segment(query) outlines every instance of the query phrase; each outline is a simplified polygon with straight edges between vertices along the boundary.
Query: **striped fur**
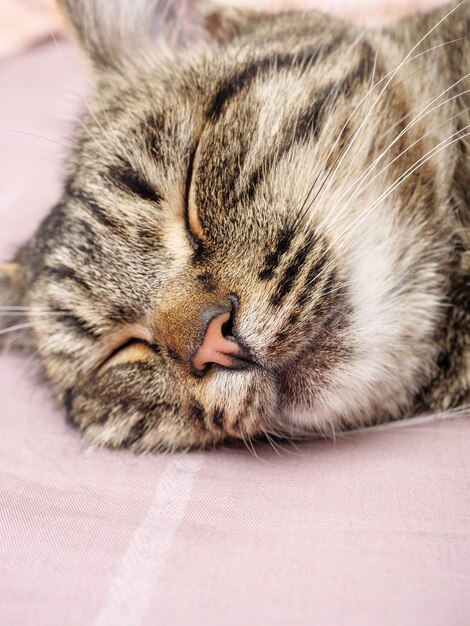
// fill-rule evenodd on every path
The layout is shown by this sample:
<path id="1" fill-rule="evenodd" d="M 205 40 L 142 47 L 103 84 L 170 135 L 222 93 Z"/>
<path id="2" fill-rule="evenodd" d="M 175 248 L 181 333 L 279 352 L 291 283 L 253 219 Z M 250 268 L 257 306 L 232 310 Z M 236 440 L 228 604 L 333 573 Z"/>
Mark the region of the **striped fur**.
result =
<path id="1" fill-rule="evenodd" d="M 395 419 L 426 410 L 443 411 L 470 402 L 469 293 L 469 96 L 467 27 L 470 19 L 468 4 L 404 22 L 380 33 L 364 31 L 317 13 L 265 15 L 204 7 L 188 21 L 196 24 L 187 47 L 152 42 L 153 2 L 61 0 L 76 35 L 90 55 L 97 91 L 76 137 L 77 145 L 69 159 L 62 199 L 15 258 L 1 272 L 3 303 L 24 308 L 23 319 L 32 324 L 30 332 L 11 335 L 16 343 L 32 344 L 71 422 L 96 443 L 142 451 L 183 449 L 260 436 L 311 434 Z M 201 337 L 200 311 L 225 303 L 230 296 L 239 303 L 233 329 L 256 364 L 250 370 L 232 371 L 216 368 L 197 378 L 186 364 Z M 45 307 L 55 315 L 32 315 Z"/>

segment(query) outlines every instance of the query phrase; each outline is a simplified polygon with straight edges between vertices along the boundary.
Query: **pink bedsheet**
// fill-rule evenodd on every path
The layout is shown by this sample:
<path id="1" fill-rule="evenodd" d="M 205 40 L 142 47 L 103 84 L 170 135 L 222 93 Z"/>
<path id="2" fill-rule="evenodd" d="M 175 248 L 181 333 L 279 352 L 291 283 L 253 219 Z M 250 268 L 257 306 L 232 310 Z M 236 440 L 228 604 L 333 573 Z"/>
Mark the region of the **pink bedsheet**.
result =
<path id="1" fill-rule="evenodd" d="M 0 622 L 3 626 L 238 625 L 405 626 L 464 626 L 470 624 L 470 420 L 462 419 L 392 431 L 347 436 L 332 443 L 314 442 L 277 452 L 266 446 L 258 446 L 255 454 L 239 449 L 175 456 L 136 457 L 129 453 L 90 449 L 66 426 L 46 387 L 35 379 L 27 356 L 0 356 Z M 83 81 L 76 55 L 66 43 L 50 44 L 0 65 L 0 258 L 9 258 L 58 196 L 62 155 L 74 110 L 83 109 Z"/>

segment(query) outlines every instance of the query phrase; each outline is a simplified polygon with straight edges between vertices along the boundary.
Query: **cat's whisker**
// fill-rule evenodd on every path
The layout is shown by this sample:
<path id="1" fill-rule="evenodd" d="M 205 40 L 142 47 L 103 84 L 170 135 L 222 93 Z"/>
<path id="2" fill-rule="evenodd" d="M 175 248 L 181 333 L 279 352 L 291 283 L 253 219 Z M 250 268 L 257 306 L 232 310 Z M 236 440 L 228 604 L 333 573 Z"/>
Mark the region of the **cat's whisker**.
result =
<path id="1" fill-rule="evenodd" d="M 322 197 L 327 193 L 332 183 L 334 173 L 339 171 L 341 164 L 354 143 L 359 131 L 366 123 L 393 79 L 403 66 L 409 61 L 412 54 L 427 37 L 444 21 L 467 0 L 462 0 L 459 4 L 454 7 L 432 27 L 427 32 L 412 48 L 397 67 L 381 79 L 378 84 L 387 79 L 384 86 L 365 116 L 359 127 L 354 133 L 343 150 L 341 150 L 320 188 L 309 205 L 307 211 L 308 211 L 324 188 L 324 193 Z M 362 99 L 353 111 L 348 118 L 329 152 L 327 157 L 324 162 L 326 164 L 333 153 L 348 124 L 369 93 L 369 91 Z M 300 210 L 300 214 L 303 216 L 305 209 L 305 205 L 318 179 L 318 174 Z M 330 179 L 330 185 L 325 188 L 326 182 Z M 370 89 L 375 89 L 376 85 Z"/>
<path id="2" fill-rule="evenodd" d="M 344 239 L 344 235 L 350 232 L 354 232 L 353 228 L 357 221 L 356 229 L 378 204 L 387 198 L 398 186 L 418 169 L 442 150 L 468 135 L 462 135 L 460 134 L 470 126 L 469 124 L 454 133 L 429 150 L 396 179 L 382 194 L 379 199 L 373 202 L 371 206 L 364 209 L 352 223 L 348 224 L 348 229 L 329 242 L 328 247 L 330 251 L 335 249 L 336 244 L 341 241 L 344 243 L 350 239 Z M 317 280 L 333 266 L 337 258 L 337 253 L 336 253 L 314 279 Z M 339 213 L 340 217 L 330 226 L 321 230 L 325 232 L 338 225 L 344 218 L 340 216 L 346 215 L 346 210 L 344 206 Z M 354 195 L 346 205 L 347 206 L 355 199 Z M 432 132 L 436 129 L 432 129 L 428 132 Z M 405 153 L 409 147 L 402 152 Z M 383 170 L 388 168 L 388 164 Z M 331 208 L 328 213 L 331 213 Z"/>
<path id="3" fill-rule="evenodd" d="M 256 452 L 250 437 L 247 433 L 244 432 L 242 422 L 240 422 L 240 432 L 242 439 L 243 442 L 247 450 L 251 453 L 252 453 L 255 458 L 259 460 L 259 457 Z"/>
<path id="4" fill-rule="evenodd" d="M 461 137 L 457 137 L 455 140 L 449 143 L 445 143 L 447 140 L 442 141 L 445 145 L 438 144 L 438 146 L 434 146 L 433 148 L 423 155 L 423 157 L 411 165 L 402 175 L 407 173 L 410 175 L 412 174 L 434 156 L 440 152 L 440 149 L 444 149 L 456 141 L 460 141 Z M 366 207 L 353 222 L 352 224 L 348 224 L 348 230 L 342 233 L 335 239 L 329 244 L 329 248 L 333 249 L 336 243 L 341 240 L 343 235 L 347 232 L 353 227 L 356 220 L 358 220 L 360 225 L 362 223 L 362 219 L 369 215 L 371 211 L 376 205 L 376 200 L 371 207 Z M 405 180 L 408 176 L 402 179 L 404 180 L 396 179 L 392 184 L 383 194 L 388 194 L 382 199 L 384 199 L 394 191 L 399 185 L 396 184 L 398 180 L 400 180 L 399 184 Z M 341 218 L 335 222 L 324 231 L 325 232 L 337 226 L 345 218 Z M 470 126 L 470 124 L 456 132 L 454 135 L 461 132 Z M 434 248 L 432 252 L 438 252 L 438 249 Z M 338 257 L 334 257 L 331 261 L 332 262 Z M 386 166 L 382 171 L 386 170 L 388 166 Z M 319 274 L 317 278 L 321 276 L 321 274 Z M 364 188 L 365 189 L 372 181 Z M 352 203 L 353 198 L 349 204 Z M 327 270 L 328 266 L 324 269 Z M 402 155 L 400 155 L 396 158 L 398 158 Z M 416 167 L 418 163 L 420 165 Z M 379 172 L 378 176 L 382 172 Z"/>
<path id="5" fill-rule="evenodd" d="M 46 316 L 50 317 L 57 316 L 63 316 L 68 314 L 60 312 L 38 311 L 27 311 L 29 312 L 21 311 L 14 311 L 6 312 L 0 310 L 0 317 L 31 317 L 29 316 L 37 317 L 42 317 Z"/>
<path id="6" fill-rule="evenodd" d="M 427 37 L 443 22 L 467 0 L 462 0 L 459 4 L 454 7 L 432 27 L 428 31 L 412 48 L 402 61 L 390 74 L 389 78 L 379 94 L 376 100 L 367 113 L 359 128 L 360 128 L 365 124 L 391 82 L 404 65 L 409 61 L 412 54 Z M 355 134 L 349 143 L 346 150 L 337 166 L 339 168 L 346 155 L 350 149 L 356 136 Z"/>
<path id="7" fill-rule="evenodd" d="M 407 63 L 411 62 L 421 57 L 429 52 L 445 47 L 458 42 L 463 42 L 465 38 L 460 37 L 437 44 L 415 55 L 408 59 Z M 463 0 L 462 5 L 465 1 L 467 0 Z"/>
<path id="8" fill-rule="evenodd" d="M 108 144 L 110 148 L 115 150 L 117 154 L 121 154 L 125 148 L 124 144 L 107 132 L 98 118 L 92 107 L 90 105 L 88 100 L 83 93 L 81 95 L 82 99 L 84 102 L 91 116 L 97 125 L 103 136 L 103 137 Z M 88 127 L 83 122 L 80 118 L 76 117 L 76 118 L 80 125 L 90 136 L 94 141 L 100 143 L 98 136 L 94 135 Z"/>
<path id="9" fill-rule="evenodd" d="M 432 59 L 421 64 L 414 72 L 410 73 L 402 80 L 394 84 L 394 85 L 387 93 L 387 95 L 391 93 L 399 86 L 401 86 L 409 80 L 421 74 L 427 67 L 432 67 L 434 60 Z M 382 134 L 381 138 L 385 137 L 389 134 L 402 122 L 421 109 L 421 105 L 417 105 L 402 116 L 395 122 Z M 462 42 L 464 38 L 458 38 L 438 44 L 412 57 L 407 63 L 415 60 L 427 53 L 452 44 Z"/>
<path id="10" fill-rule="evenodd" d="M 0 329 L 0 335 L 5 335 L 12 332 L 19 330 L 21 330 L 32 327 L 34 324 L 31 322 L 27 322 L 19 324 L 6 328 Z"/>
<path id="11" fill-rule="evenodd" d="M 321 192 L 323 191 L 319 204 L 325 195 L 329 190 L 335 178 L 335 173 L 339 172 L 340 166 L 350 147 L 360 133 L 361 129 L 379 100 L 386 97 L 404 81 L 402 81 L 384 93 L 393 77 L 401 66 L 421 56 L 427 52 L 435 50 L 436 46 L 433 47 L 409 59 L 380 79 L 377 84 L 372 87 L 371 91 L 384 80 L 390 76 L 390 78 L 374 103 L 369 109 L 361 125 L 354 132 L 350 139 L 340 152 L 329 170 L 327 170 L 323 165 L 323 169 L 326 173 L 324 180 L 319 189 L 306 209 L 304 201 L 299 216 L 299 222 L 310 209 Z M 352 117 L 360 107 L 369 93 L 369 91 L 361 100 L 348 118 L 340 132 L 333 146 L 324 162 L 326 164 L 339 140 Z M 309 197 L 318 179 L 321 171 L 316 176 L 312 186 L 306 197 Z M 331 184 L 325 188 L 325 186 L 329 179 Z M 403 80 L 409 80 L 412 75 Z M 438 98 L 445 94 L 441 94 Z M 455 43 L 453 41 L 448 43 Z"/>
<path id="12" fill-rule="evenodd" d="M 281 458 L 282 456 L 277 446 L 266 430 L 263 430 L 263 435 L 266 439 L 276 454 Z M 280 446 L 278 447 L 282 449 Z"/>
<path id="13" fill-rule="evenodd" d="M 66 150 L 70 150 L 70 146 L 66 145 L 55 139 L 48 137 L 35 133 L 20 130 L 16 129 L 7 129 L 12 133 L 22 135 L 44 140 L 59 146 Z M 64 140 L 69 141 L 74 141 L 68 138 L 63 138 Z"/>
<path id="14" fill-rule="evenodd" d="M 470 110 L 469 106 L 432 128 L 410 144 L 401 152 L 388 163 L 378 172 L 362 186 L 359 185 L 347 203 L 342 207 L 341 214 L 346 212 L 346 210 L 358 197 L 365 190 L 383 173 L 410 150 L 424 139 L 432 134 L 441 127 L 446 125 L 458 117 Z M 470 91 L 470 89 L 450 99 L 451 100 Z M 337 221 L 333 224 L 324 231 L 325 232 L 336 225 Z M 335 207 L 339 204 L 340 200 L 333 206 Z"/>
<path id="15" fill-rule="evenodd" d="M 393 163 L 423 139 L 430 135 L 442 126 L 469 110 L 468 108 L 460 111 L 450 118 L 442 122 L 427 132 L 411 144 L 389 163 L 373 178 L 369 181 L 365 187 L 360 187 L 362 178 L 366 179 L 376 166 L 393 146 L 404 134 L 410 130 L 425 117 L 441 107 L 457 98 L 466 94 L 469 90 L 467 90 L 453 96 L 445 101 L 435 106 L 430 110 L 424 113 L 424 109 L 420 109 L 420 112 L 400 134 L 382 151 L 371 165 L 363 171 L 355 181 L 343 192 L 344 187 L 349 176 L 344 176 L 344 180 L 341 186 L 339 198 L 331 208 L 329 213 L 332 213 L 345 197 L 349 195 L 350 191 L 353 192 L 346 207 L 342 206 L 342 213 L 344 213 L 346 208 L 355 200 L 358 194 L 356 189 L 360 188 L 359 193 L 364 189 Z M 348 170 L 348 174 L 353 163 L 352 159 Z M 401 120 L 405 119 L 408 115 L 402 116 Z M 417 106 L 414 111 L 419 110 Z M 389 131 L 382 136 L 385 137 Z M 438 98 L 443 95 L 442 93 Z"/>
<path id="16" fill-rule="evenodd" d="M 435 97 L 422 108 L 420 112 L 406 127 L 382 152 L 360 175 L 348 188 L 343 194 L 329 210 L 328 214 L 331 214 L 340 202 L 350 191 L 354 190 L 364 177 L 366 177 L 384 155 L 403 135 L 428 114 L 434 110 L 447 103 L 468 92 L 468 90 L 450 98 L 448 101 L 439 104 L 430 111 L 425 113 L 426 110 L 440 98 L 470 75 L 470 72 L 468 74 L 456 81 L 449 87 Z M 343 205 L 340 215 L 345 213 L 345 208 Z"/>
<path id="17" fill-rule="evenodd" d="M 263 434 L 271 436 L 275 438 L 275 442 L 279 449 L 288 454 L 295 456 L 303 456 L 302 452 L 299 447 L 295 444 L 293 440 L 287 431 L 277 431 L 271 424 L 269 429 L 264 429 Z M 285 444 L 287 444 L 292 447 L 295 451 L 290 450 L 284 446 L 279 443 L 279 439 Z"/>
<path id="18" fill-rule="evenodd" d="M 362 179 L 367 178 L 368 175 L 379 162 L 397 142 L 401 139 L 404 134 L 425 117 L 437 109 L 462 96 L 470 92 L 470 88 L 453 96 L 447 100 L 437 105 L 428 111 L 426 111 L 429 105 L 433 103 L 455 86 L 470 75 L 469 73 L 452 85 L 425 107 L 417 117 L 416 116 L 379 155 L 366 169 L 346 190 L 335 203 L 330 210 L 330 214 L 346 196 L 354 189 L 354 193 L 346 205 L 342 207 L 341 214 L 344 213 L 349 206 L 357 197 L 356 190 Z M 446 120 L 423 135 L 411 144 L 381 170 L 368 184 L 372 182 L 392 164 L 420 141 L 450 120 Z M 360 192 L 362 192 L 367 186 L 360 188 Z M 464 111 L 457 113 L 458 116 Z"/>
<path id="19" fill-rule="evenodd" d="M 373 89 L 382 81 L 378 81 L 374 86 L 374 79 L 378 54 L 377 52 L 374 62 L 374 67 L 372 77 L 372 86 L 366 95 L 368 100 L 366 117 L 368 117 L 371 111 L 370 98 L 371 100 Z M 329 177 L 331 179 L 330 187 L 333 182 L 336 171 L 339 171 L 339 167 L 335 168 L 340 157 L 346 147 L 346 146 L 341 150 L 330 171 L 326 171 L 325 183 Z M 351 159 L 347 172 L 343 179 L 340 190 L 340 194 L 343 191 L 350 174 L 351 169 L 353 165 L 353 159 Z M 384 94 L 384 98 L 389 97 L 392 92 L 402 83 L 407 81 L 415 74 L 413 73 L 402 81 L 396 84 Z M 351 141 L 360 140 L 367 125 L 361 125 L 357 133 L 354 132 Z M 321 188 L 311 202 L 304 214 L 307 214 L 321 191 Z M 409 63 L 416 58 L 434 49 L 433 47 L 408 60 Z M 352 116 L 350 117 L 341 131 L 337 139 L 341 137 L 345 127 Z M 326 188 L 322 197 L 327 193 Z M 387 75 L 380 80 L 386 79 Z M 326 163 L 330 155 L 329 154 L 325 163 Z M 363 100 L 359 103 L 362 104 Z"/>
<path id="20" fill-rule="evenodd" d="M 10 305 L 0 305 L 0 311 L 40 311 L 40 312 L 44 311 L 48 312 L 52 310 L 51 309 L 44 307 L 32 306 Z"/>
<path id="21" fill-rule="evenodd" d="M 401 116 L 398 120 L 391 124 L 387 130 L 381 135 L 381 139 L 385 138 L 388 135 L 398 126 L 408 118 L 415 114 L 416 112 L 421 110 L 422 106 L 423 105 L 419 104 L 411 109 L 405 114 Z M 422 73 L 424 69 L 433 65 L 433 59 L 427 62 L 422 64 L 415 72 L 411 73 L 403 80 L 399 84 L 401 85 L 412 78 Z M 461 39 L 456 39 L 433 47 L 431 50 L 441 47 L 448 44 L 455 43 L 461 41 Z M 397 85 L 396 85 L 389 91 L 391 92 Z"/>
<path id="22" fill-rule="evenodd" d="M 326 158 L 325 159 L 324 163 L 327 163 L 334 151 L 346 128 L 349 122 L 364 102 L 378 85 L 387 78 L 388 75 L 383 77 L 375 84 L 367 92 L 353 110 L 344 124 Z M 306 204 L 318 181 L 321 175 L 325 170 L 325 166 L 323 165 L 318 168 L 314 180 L 309 190 L 303 199 L 302 202 L 297 219 L 297 223 L 300 223 L 304 214 Z M 363 33 L 361 33 L 356 39 L 353 46 L 350 46 L 349 50 L 351 51 L 354 49 L 354 45 L 357 45 L 363 37 Z M 330 95 L 334 90 L 335 86 L 334 85 L 330 91 Z"/>
<path id="23" fill-rule="evenodd" d="M 363 222 L 366 217 L 392 193 L 398 187 L 411 175 L 440 152 L 460 140 L 470 135 L 470 132 L 463 133 L 461 132 L 470 127 L 470 124 L 467 125 L 457 131 L 434 147 L 426 153 L 396 179 L 377 199 L 350 224 L 348 230 L 343 233 L 333 241 L 332 246 L 342 240 L 345 234 L 351 235 Z"/>
<path id="24" fill-rule="evenodd" d="M 9 132 L 22 135 L 29 136 L 34 138 L 43 140 L 61 147 L 68 154 L 71 148 L 70 144 L 78 146 L 85 152 L 93 156 L 99 161 L 103 162 L 103 155 L 96 152 L 92 150 L 87 146 L 80 145 L 75 139 L 67 137 L 63 137 L 60 139 L 69 143 L 65 144 L 55 139 L 35 133 L 13 129 L 9 129 Z"/>

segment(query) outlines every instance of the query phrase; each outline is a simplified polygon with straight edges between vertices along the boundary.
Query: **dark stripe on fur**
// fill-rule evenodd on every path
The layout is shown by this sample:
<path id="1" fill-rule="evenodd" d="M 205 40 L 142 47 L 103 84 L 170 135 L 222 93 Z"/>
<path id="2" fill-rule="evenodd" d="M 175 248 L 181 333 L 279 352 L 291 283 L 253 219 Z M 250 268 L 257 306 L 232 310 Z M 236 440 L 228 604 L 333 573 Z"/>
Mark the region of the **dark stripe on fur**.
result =
<path id="1" fill-rule="evenodd" d="M 203 289 L 208 293 L 215 293 L 217 288 L 217 284 L 212 274 L 207 272 L 203 272 L 196 276 L 197 281 L 201 284 Z"/>
<path id="2" fill-rule="evenodd" d="M 341 44 L 341 38 L 336 38 L 327 45 L 307 51 L 302 54 L 277 54 L 272 56 L 259 59 L 246 66 L 242 71 L 228 78 L 220 87 L 213 99 L 207 113 L 208 117 L 215 121 L 221 116 L 228 102 L 243 90 L 249 87 L 252 81 L 258 77 L 280 69 L 302 68 L 314 63 L 330 55 Z"/>
<path id="3" fill-rule="evenodd" d="M 124 159 L 120 157 L 121 166 L 111 166 L 107 172 L 112 182 L 122 189 L 147 201 L 157 203 L 161 203 L 161 196 L 145 179 L 141 173 L 137 171 Z"/>
<path id="4" fill-rule="evenodd" d="M 358 84 L 363 82 L 371 77 L 374 65 L 373 58 L 374 60 L 374 53 L 369 44 L 364 43 L 362 47 L 363 55 L 361 60 L 355 69 L 349 73 L 339 86 L 339 91 L 343 93 L 348 97 L 352 96 Z"/>
<path id="5" fill-rule="evenodd" d="M 65 417 L 68 424 L 75 428 L 78 428 L 78 423 L 74 420 L 72 412 L 73 410 L 73 403 L 75 395 L 75 391 L 73 387 L 71 387 L 66 389 L 63 398 L 63 403 L 65 411 Z"/>
<path id="6" fill-rule="evenodd" d="M 54 322 L 61 324 L 65 326 L 76 334 L 87 339 L 95 340 L 101 336 L 91 329 L 87 323 L 82 319 L 74 313 L 70 313 L 63 310 L 65 314 L 54 317 Z"/>
<path id="7" fill-rule="evenodd" d="M 84 254 L 88 259 L 94 263 L 99 264 L 103 256 L 103 252 L 101 244 L 98 239 L 96 232 L 90 228 L 90 222 L 84 219 L 77 219 L 76 225 L 77 239 L 76 249 Z"/>
<path id="8" fill-rule="evenodd" d="M 92 199 L 89 196 L 84 198 L 85 203 L 90 210 L 94 218 L 103 226 L 111 230 L 118 231 L 122 230 L 122 225 L 117 223 L 96 201 Z"/>
<path id="9" fill-rule="evenodd" d="M 279 281 L 275 292 L 271 298 L 271 304 L 275 306 L 279 305 L 287 294 L 290 293 L 310 251 L 310 246 L 302 246 L 296 253 L 294 257 L 284 270 Z"/>
<path id="10" fill-rule="evenodd" d="M 225 415 L 223 409 L 219 408 L 216 408 L 213 414 L 212 421 L 214 425 L 217 429 L 222 430 L 224 427 L 224 423 Z"/>
<path id="11" fill-rule="evenodd" d="M 121 445 L 125 449 L 129 448 L 140 439 L 144 436 L 145 432 L 146 432 L 147 418 L 143 417 L 138 420 L 132 427 L 127 437 L 123 440 Z"/>
<path id="12" fill-rule="evenodd" d="M 269 253 L 266 257 L 263 269 L 259 272 L 258 276 L 260 280 L 267 280 L 271 279 L 282 258 L 289 249 L 291 244 L 294 233 L 293 229 L 290 227 L 286 227 L 286 229 L 280 233 L 279 239 L 273 252 Z"/>
<path id="13" fill-rule="evenodd" d="M 318 251 L 309 270 L 304 283 L 303 289 L 297 298 L 296 303 L 297 306 L 302 308 L 306 306 L 309 301 L 312 297 L 312 291 L 315 287 L 316 282 L 317 282 L 321 272 L 323 271 L 328 258 L 326 253 L 326 249 L 324 248 L 320 251 Z M 332 275 L 334 281 L 334 272 L 332 271 L 328 280 L 327 281 L 328 283 Z"/>
<path id="14" fill-rule="evenodd" d="M 363 80 L 369 75 L 372 68 L 368 58 L 361 60 L 358 66 L 340 83 L 332 83 L 323 88 L 318 94 L 312 96 L 313 101 L 312 105 L 300 113 L 297 118 L 287 124 L 280 132 L 280 141 L 275 142 L 277 148 L 275 153 L 267 155 L 252 173 L 248 183 L 238 197 L 234 199 L 234 203 L 253 200 L 265 173 L 270 171 L 275 163 L 295 145 L 299 143 L 308 141 L 313 137 L 317 138 L 320 134 L 325 115 L 334 105 L 340 95 L 351 96 L 354 86 L 359 80 Z M 338 151 L 342 148 L 343 144 L 339 142 Z M 331 155 L 330 160 L 335 156 Z"/>
<path id="15" fill-rule="evenodd" d="M 76 200 L 82 206 L 103 226 L 111 230 L 120 231 L 123 227 L 110 217 L 107 213 L 97 202 L 95 198 L 81 188 L 81 186 L 75 187 L 73 178 L 67 178 L 64 192 L 66 197 L 65 198 L 64 207 L 66 207 L 68 212 L 70 212 L 70 208 L 67 204 L 67 197 Z"/>
<path id="16" fill-rule="evenodd" d="M 70 280 L 77 284 L 84 290 L 88 292 L 92 292 L 90 285 L 71 268 L 64 266 L 50 267 L 46 266 L 44 269 L 44 273 L 46 273 L 52 280 L 60 282 L 66 280 Z"/>
<path id="17" fill-rule="evenodd" d="M 322 271 L 324 270 L 325 265 L 327 261 L 327 255 L 326 250 L 324 247 L 314 260 L 312 265 L 309 269 L 305 283 L 306 288 L 311 288 L 318 280 Z"/>
<path id="18" fill-rule="evenodd" d="M 292 133 L 290 146 L 301 141 L 308 140 L 313 136 L 317 138 L 320 133 L 322 123 L 325 112 L 335 103 L 340 93 L 341 93 L 336 83 L 331 83 L 320 92 L 316 97 L 312 105 L 307 109 L 301 112 L 295 123 L 294 133 Z"/>
<path id="19" fill-rule="evenodd" d="M 118 324 L 134 324 L 138 321 L 139 317 L 138 311 L 131 305 L 126 305 L 125 303 L 121 303 L 118 305 L 113 305 L 109 311 L 106 316 L 107 320 L 111 321 Z"/>
<path id="20" fill-rule="evenodd" d="M 279 161 L 294 145 L 300 142 L 308 141 L 312 136 L 317 137 L 320 133 L 322 118 L 326 108 L 328 99 L 332 105 L 337 96 L 336 85 L 334 84 L 326 87 L 315 99 L 312 105 L 306 110 L 301 113 L 293 122 L 289 122 L 284 129 L 281 130 L 281 141 L 276 142 L 277 148 L 275 153 L 267 155 L 251 174 L 250 179 L 243 191 L 236 200 L 237 203 L 241 200 L 252 201 L 265 173 L 270 171 L 275 163 Z"/>
<path id="21" fill-rule="evenodd" d="M 153 114 L 148 116 L 145 122 L 141 127 L 139 131 L 144 138 L 147 149 L 152 158 L 157 162 L 161 162 L 163 158 L 163 153 L 161 148 L 162 142 L 162 138 L 165 128 L 165 112 Z"/>
<path id="22" fill-rule="evenodd" d="M 315 248 L 320 245 L 320 240 L 311 232 L 304 241 L 300 242 L 299 246 L 294 255 L 283 269 L 280 275 L 276 290 L 271 298 L 271 304 L 275 306 L 279 305 L 287 294 L 291 292 L 298 276 L 308 258 L 316 255 Z"/>
<path id="23" fill-rule="evenodd" d="M 193 421 L 195 419 L 203 428 L 207 428 L 206 421 L 206 413 L 202 405 L 195 401 L 194 402 L 190 411 L 190 417 Z"/>
<path id="24" fill-rule="evenodd" d="M 96 221 L 109 230 L 118 231 L 122 231 L 122 225 L 114 220 L 107 212 L 104 208 L 99 205 L 95 198 L 84 192 L 74 192 L 73 197 L 79 201 L 88 211 Z"/>

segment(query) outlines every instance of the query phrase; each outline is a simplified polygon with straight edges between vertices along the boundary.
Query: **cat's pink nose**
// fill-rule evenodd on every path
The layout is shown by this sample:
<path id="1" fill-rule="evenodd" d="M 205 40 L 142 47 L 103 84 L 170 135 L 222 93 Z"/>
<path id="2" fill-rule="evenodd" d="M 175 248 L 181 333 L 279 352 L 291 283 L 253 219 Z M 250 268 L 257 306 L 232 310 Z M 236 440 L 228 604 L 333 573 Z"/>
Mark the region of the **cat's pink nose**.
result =
<path id="1" fill-rule="evenodd" d="M 226 328 L 230 321 L 231 317 L 230 311 L 224 313 L 215 315 L 210 321 L 208 325 L 201 345 L 194 354 L 191 359 L 191 363 L 195 371 L 201 373 L 205 371 L 209 365 L 214 364 L 229 368 L 238 368 L 241 363 L 245 361 L 245 356 L 239 345 L 232 339 L 227 338 L 228 334 Z"/>

